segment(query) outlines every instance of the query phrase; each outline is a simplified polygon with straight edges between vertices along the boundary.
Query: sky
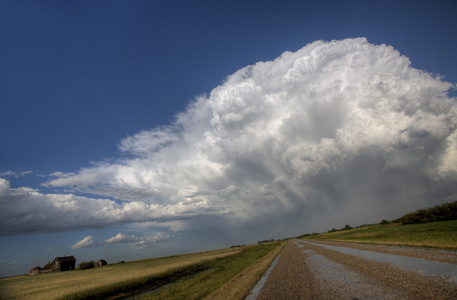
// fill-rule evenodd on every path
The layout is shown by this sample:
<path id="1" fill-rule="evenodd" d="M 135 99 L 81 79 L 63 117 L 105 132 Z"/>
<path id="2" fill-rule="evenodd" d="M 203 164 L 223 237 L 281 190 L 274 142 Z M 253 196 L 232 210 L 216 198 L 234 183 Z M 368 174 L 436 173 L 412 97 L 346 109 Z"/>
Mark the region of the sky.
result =
<path id="1" fill-rule="evenodd" d="M 105 259 L 110 263 L 215 249 L 343 227 L 394 219 L 417 209 L 457 200 L 457 109 L 456 105 L 457 61 L 457 3 L 451 1 L 88 1 L 1 0 L 0 13 L 0 277 L 22 274 L 59 256 L 74 255 L 78 262 Z"/>

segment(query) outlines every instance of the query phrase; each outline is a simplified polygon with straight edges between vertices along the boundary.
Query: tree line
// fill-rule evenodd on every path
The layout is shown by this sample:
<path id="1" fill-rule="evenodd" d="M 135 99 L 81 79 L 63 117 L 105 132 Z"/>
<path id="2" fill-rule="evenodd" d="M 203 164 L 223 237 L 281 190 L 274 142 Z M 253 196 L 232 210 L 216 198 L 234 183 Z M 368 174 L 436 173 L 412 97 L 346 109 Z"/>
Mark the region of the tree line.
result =
<path id="1" fill-rule="evenodd" d="M 399 218 L 391 221 L 387 220 L 383 220 L 378 224 L 382 225 L 386 225 L 394 223 L 400 223 L 403 225 L 425 223 L 441 221 L 457 220 L 457 201 L 453 201 L 455 202 L 446 203 L 429 208 L 419 209 L 414 212 L 406 214 Z M 333 228 L 327 231 L 328 233 L 341 231 L 370 226 L 375 224 L 364 224 L 352 228 L 349 224 L 340 229 Z M 311 234 L 303 234 L 295 238 L 301 238 L 316 235 L 319 233 L 313 233 Z M 268 240 L 263 241 L 258 242 L 268 242 Z"/>
<path id="2" fill-rule="evenodd" d="M 457 201 L 454 202 L 446 203 L 429 208 L 416 210 L 415 212 L 409 213 L 394 221 L 404 224 L 403 225 L 411 224 L 426 223 L 439 221 L 456 220 L 457 218 Z"/>

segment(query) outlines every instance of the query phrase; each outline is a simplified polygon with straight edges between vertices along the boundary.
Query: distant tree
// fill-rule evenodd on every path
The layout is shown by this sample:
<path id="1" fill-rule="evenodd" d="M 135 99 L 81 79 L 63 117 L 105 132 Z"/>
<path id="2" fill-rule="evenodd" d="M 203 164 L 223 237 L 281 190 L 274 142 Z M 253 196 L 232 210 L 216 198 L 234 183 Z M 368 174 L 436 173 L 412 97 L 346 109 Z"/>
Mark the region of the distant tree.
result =
<path id="1" fill-rule="evenodd" d="M 270 240 L 264 240 L 258 241 L 259 244 L 264 243 L 273 242 L 276 240 L 272 239 L 268 239 Z"/>
<path id="2" fill-rule="evenodd" d="M 91 269 L 89 268 L 94 268 L 95 266 L 95 261 L 92 260 L 88 262 L 83 262 L 79 263 L 79 268 L 82 270 Z"/>
<path id="3" fill-rule="evenodd" d="M 353 228 L 349 225 L 345 225 L 345 227 L 341 230 L 348 230 Z"/>
<path id="4" fill-rule="evenodd" d="M 412 213 L 409 213 L 396 220 L 401 222 L 404 225 L 410 224 L 425 223 L 439 221 L 453 220 L 457 219 L 457 201 L 453 202 L 447 203 L 430 208 L 423 209 L 419 209 Z"/>

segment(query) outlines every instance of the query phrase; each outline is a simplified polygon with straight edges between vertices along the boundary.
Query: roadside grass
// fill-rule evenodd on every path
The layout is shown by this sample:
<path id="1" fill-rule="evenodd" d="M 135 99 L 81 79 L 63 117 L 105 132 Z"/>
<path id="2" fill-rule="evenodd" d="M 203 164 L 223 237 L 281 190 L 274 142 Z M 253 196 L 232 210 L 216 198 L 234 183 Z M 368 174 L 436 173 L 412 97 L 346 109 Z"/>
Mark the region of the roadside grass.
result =
<path id="1" fill-rule="evenodd" d="M 226 256 L 234 255 L 242 250 L 235 248 L 210 251 L 203 253 L 197 253 L 136 261 L 119 264 L 111 264 L 101 267 L 92 269 L 50 273 L 31 276 L 27 275 L 3 278 L 0 279 L 0 299 L 59 299 L 66 298 L 68 299 L 89 298 L 89 294 L 99 290 L 126 290 L 132 288 L 136 282 L 140 282 L 144 283 L 149 278 L 156 276 L 167 276 L 167 272 L 177 272 L 180 270 L 186 273 L 194 272 L 193 268 L 205 268 L 202 264 L 206 261 Z"/>
<path id="2" fill-rule="evenodd" d="M 245 269 L 228 282 L 204 298 L 206 300 L 231 300 L 244 299 L 248 295 L 264 274 L 287 243 L 285 240 L 281 245 Z"/>
<path id="3" fill-rule="evenodd" d="M 310 236 L 305 238 L 308 239 L 328 240 L 343 241 L 396 245 L 419 247 L 448 249 L 453 250 L 457 250 L 457 219 L 450 221 L 445 221 L 419 224 L 403 225 L 399 223 L 384 225 L 377 224 L 359 228 Z"/>
<path id="4" fill-rule="evenodd" d="M 273 242 L 263 244 L 248 246 L 240 253 L 215 260 L 210 270 L 206 272 L 202 272 L 192 276 L 188 276 L 176 283 L 149 294 L 144 295 L 141 299 L 201 299 L 209 295 L 211 298 L 216 298 L 225 297 L 226 293 L 222 293 L 219 295 L 210 296 L 211 293 L 217 290 L 237 276 L 244 276 L 241 272 L 255 263 L 273 251 L 277 254 L 285 243 L 277 242 Z M 264 267 L 247 276 L 243 287 L 240 288 L 241 282 L 234 283 L 230 288 L 237 289 L 243 294 L 240 298 L 244 297 L 256 283 L 269 265 L 265 264 Z M 231 299 L 228 296 L 223 299 Z M 273 257 L 270 262 L 275 258 L 272 254 Z"/>

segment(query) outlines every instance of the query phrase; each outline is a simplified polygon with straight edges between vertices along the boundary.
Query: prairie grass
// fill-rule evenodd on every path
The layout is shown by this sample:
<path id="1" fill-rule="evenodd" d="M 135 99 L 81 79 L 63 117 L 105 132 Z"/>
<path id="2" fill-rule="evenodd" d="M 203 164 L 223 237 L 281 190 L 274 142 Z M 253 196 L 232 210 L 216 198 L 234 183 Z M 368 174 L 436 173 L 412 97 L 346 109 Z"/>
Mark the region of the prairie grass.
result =
<path id="1" fill-rule="evenodd" d="M 210 251 L 206 253 L 198 253 L 129 262 L 121 264 L 112 264 L 98 268 L 93 269 L 51 273 L 32 276 L 28 275 L 4 278 L 0 278 L 0 299 L 51 299 L 72 298 L 72 295 L 80 295 L 84 298 L 85 293 L 103 289 L 109 286 L 113 288 L 117 285 L 141 281 L 171 270 L 177 270 L 200 264 L 205 261 L 231 255 L 238 253 L 241 249 L 224 249 L 222 250 Z"/>
<path id="2" fill-rule="evenodd" d="M 445 221 L 420 224 L 402 225 L 400 223 L 385 225 L 373 225 L 365 227 L 316 235 L 308 237 L 306 239 L 332 240 L 384 244 L 408 246 L 457 250 L 457 219 L 450 221 Z"/>

